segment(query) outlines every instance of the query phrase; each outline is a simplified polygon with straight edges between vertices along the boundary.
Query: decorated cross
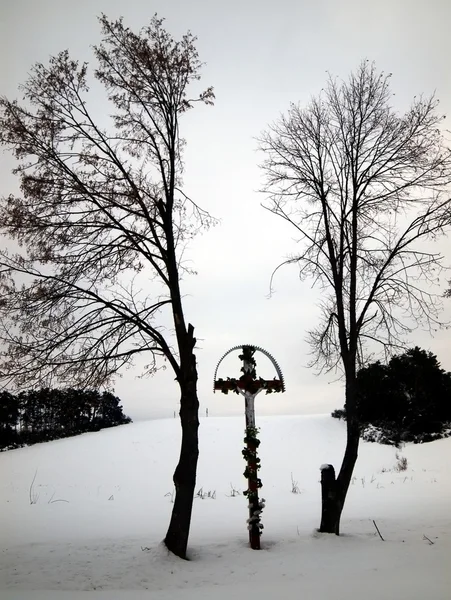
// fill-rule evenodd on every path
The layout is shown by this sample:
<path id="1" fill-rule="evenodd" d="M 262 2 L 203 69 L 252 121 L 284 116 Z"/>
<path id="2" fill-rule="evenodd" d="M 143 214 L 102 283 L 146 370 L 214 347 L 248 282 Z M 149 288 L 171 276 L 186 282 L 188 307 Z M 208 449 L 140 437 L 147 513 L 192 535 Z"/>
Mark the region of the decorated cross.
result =
<path id="1" fill-rule="evenodd" d="M 260 441 L 257 436 L 258 432 L 255 422 L 255 398 L 262 390 L 267 393 L 281 392 L 285 391 L 283 376 L 275 359 L 265 350 L 259 347 L 251 345 L 234 346 L 223 355 L 216 368 L 214 378 L 214 391 L 218 390 L 225 394 L 232 392 L 243 395 L 245 400 L 245 410 L 246 428 L 244 441 L 246 445 L 242 452 L 247 464 L 244 474 L 248 481 L 248 488 L 244 493 L 248 498 L 249 517 L 248 521 L 249 541 L 252 549 L 260 549 L 260 537 L 263 527 L 260 516 L 264 507 L 264 499 L 259 499 L 258 491 L 262 486 L 261 480 L 258 476 L 258 471 L 260 467 L 260 460 L 257 455 L 257 451 Z M 238 379 L 232 378 L 223 379 L 217 377 L 219 367 L 226 356 L 235 351 L 241 351 L 239 358 L 243 364 L 241 370 L 242 374 Z M 256 376 L 256 362 L 254 356 L 257 351 L 264 354 L 271 362 L 276 372 L 276 377 L 270 381 Z"/>

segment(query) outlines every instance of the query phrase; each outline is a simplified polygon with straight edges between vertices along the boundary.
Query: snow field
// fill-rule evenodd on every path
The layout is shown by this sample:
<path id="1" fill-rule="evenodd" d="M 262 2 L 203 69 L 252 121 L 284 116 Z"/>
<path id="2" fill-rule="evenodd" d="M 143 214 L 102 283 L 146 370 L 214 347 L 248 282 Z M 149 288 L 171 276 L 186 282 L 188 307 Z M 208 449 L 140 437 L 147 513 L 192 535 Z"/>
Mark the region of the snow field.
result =
<path id="1" fill-rule="evenodd" d="M 124 598 L 189 599 L 244 597 L 254 588 L 260 599 L 289 598 L 294 594 L 313 599 L 327 598 L 448 599 L 451 580 L 449 569 L 451 550 L 451 478 L 450 463 L 451 439 L 402 448 L 400 454 L 408 459 L 407 471 L 397 472 L 396 448 L 363 442 L 342 520 L 342 537 L 316 534 L 320 516 L 320 466 L 328 462 L 339 468 L 345 445 L 345 424 L 326 415 L 259 418 L 262 495 L 267 503 L 262 515 L 264 528 L 260 553 L 247 548 L 246 499 L 232 491 L 245 488 L 243 457 L 244 418 L 202 418 L 200 434 L 200 454 L 197 489 L 204 493 L 195 499 L 190 541 L 190 561 L 182 561 L 168 554 L 162 543 L 171 513 L 172 474 L 179 454 L 180 428 L 178 419 L 143 422 L 7 452 L 0 453 L 0 598 L 35 599 Z M 376 534 L 374 518 L 386 542 Z"/>

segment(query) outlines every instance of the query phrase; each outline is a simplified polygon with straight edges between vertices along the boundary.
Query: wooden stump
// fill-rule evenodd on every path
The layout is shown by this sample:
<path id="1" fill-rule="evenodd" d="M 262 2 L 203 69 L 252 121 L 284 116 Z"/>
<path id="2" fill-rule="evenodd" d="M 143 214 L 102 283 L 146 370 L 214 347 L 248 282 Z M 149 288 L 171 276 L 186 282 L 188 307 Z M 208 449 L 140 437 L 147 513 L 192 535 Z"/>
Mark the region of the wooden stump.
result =
<path id="1" fill-rule="evenodd" d="M 321 466 L 322 509 L 320 529 L 320 532 L 339 534 L 337 517 L 339 510 L 337 492 L 337 482 L 335 476 L 335 471 L 333 465 L 328 464 Z"/>

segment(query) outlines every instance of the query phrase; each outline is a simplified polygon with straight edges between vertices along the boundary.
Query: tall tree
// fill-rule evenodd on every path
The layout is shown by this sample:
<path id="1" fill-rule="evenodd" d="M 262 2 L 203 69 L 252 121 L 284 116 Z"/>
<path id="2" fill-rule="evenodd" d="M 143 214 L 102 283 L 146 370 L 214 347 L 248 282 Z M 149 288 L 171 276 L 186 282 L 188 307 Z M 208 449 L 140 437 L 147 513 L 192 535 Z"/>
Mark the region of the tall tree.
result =
<path id="1" fill-rule="evenodd" d="M 213 88 L 195 92 L 201 67 L 193 36 L 189 33 L 175 41 L 156 16 L 137 34 L 125 26 L 122 19 L 111 21 L 104 14 L 99 18 L 103 43 L 93 48 L 97 64 L 92 81 L 87 64 L 71 59 L 67 50 L 51 58 L 49 64 L 36 64 L 22 90 L 23 102 L 0 99 L 0 142 L 15 153 L 18 163 L 15 172 L 21 183 L 21 196 L 11 195 L 1 200 L 0 221 L 1 232 L 21 245 L 21 253 L 0 253 L 1 315 L 0 372 L 4 379 L 20 385 L 49 385 L 54 381 L 83 388 L 107 385 L 121 368 L 130 366 L 136 354 L 148 356 L 146 373 L 155 372 L 160 356 L 169 361 L 180 387 L 181 454 L 174 476 L 176 494 L 170 525 L 165 539 L 168 549 L 182 557 L 186 556 L 198 459 L 198 406 L 194 327 L 185 320 L 179 281 L 184 270 L 182 256 L 185 245 L 201 228 L 210 226 L 214 221 L 186 195 L 182 182 L 184 141 L 180 132 L 181 119 L 196 103 L 213 104 Z M 88 83 L 106 90 L 112 113 L 110 118 L 88 106 Z M 164 329 L 158 315 L 168 310 L 176 336 Z"/>
<path id="2" fill-rule="evenodd" d="M 294 105 L 260 137 L 260 145 L 265 154 L 263 166 L 266 177 L 265 191 L 269 194 L 268 209 L 295 227 L 303 250 L 283 262 L 299 265 L 301 279 L 310 276 L 321 289 L 322 323 L 308 334 L 314 354 L 313 364 L 322 369 L 342 368 L 345 381 L 345 402 L 347 418 L 347 442 L 343 461 L 337 479 L 332 466 L 323 471 L 323 508 L 321 530 L 339 534 L 340 518 L 358 453 L 360 423 L 356 411 L 356 369 L 365 359 L 368 342 L 381 345 L 386 351 L 403 346 L 403 338 L 419 321 L 434 329 L 438 324 L 440 300 L 429 285 L 438 279 L 443 257 L 431 251 L 429 242 L 441 234 L 450 221 L 448 186 L 451 180 L 451 157 L 440 130 L 442 115 L 437 114 L 437 101 L 432 97 L 416 97 L 405 114 L 398 114 L 391 105 L 390 76 L 378 73 L 374 65 L 365 60 L 346 82 L 329 78 L 326 89 L 305 108 Z"/>

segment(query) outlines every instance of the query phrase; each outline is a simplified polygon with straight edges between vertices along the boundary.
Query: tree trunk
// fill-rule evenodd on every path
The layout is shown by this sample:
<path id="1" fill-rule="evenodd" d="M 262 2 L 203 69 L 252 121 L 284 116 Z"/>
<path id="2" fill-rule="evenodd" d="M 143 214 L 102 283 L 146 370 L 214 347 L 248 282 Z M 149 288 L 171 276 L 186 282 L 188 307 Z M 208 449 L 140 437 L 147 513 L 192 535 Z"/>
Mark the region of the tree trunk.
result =
<path id="1" fill-rule="evenodd" d="M 324 465 L 321 470 L 322 502 L 322 509 L 320 531 L 339 535 L 340 531 L 340 522 L 342 512 L 358 455 L 358 450 L 360 438 L 360 427 L 357 419 L 355 415 L 355 409 L 356 385 L 355 378 L 350 377 L 346 384 L 347 443 L 343 460 L 339 474 L 335 479 L 335 472 L 332 465 Z"/>
<path id="2" fill-rule="evenodd" d="M 181 558 L 186 559 L 188 541 L 196 481 L 197 465 L 199 452 L 198 443 L 198 433 L 199 421 L 198 417 L 199 403 L 197 393 L 197 372 L 195 355 L 190 350 L 190 361 L 185 361 L 181 368 L 182 374 L 179 382 L 181 390 L 181 399 L 180 416 L 182 431 L 181 451 L 179 461 L 174 473 L 173 480 L 175 488 L 175 498 L 170 523 L 165 539 L 165 543 L 168 549 Z"/>

